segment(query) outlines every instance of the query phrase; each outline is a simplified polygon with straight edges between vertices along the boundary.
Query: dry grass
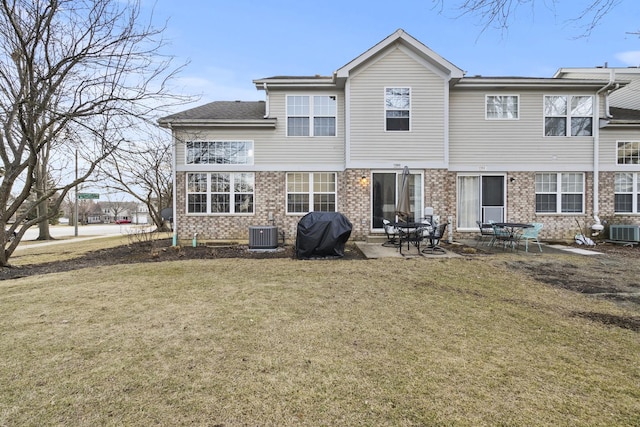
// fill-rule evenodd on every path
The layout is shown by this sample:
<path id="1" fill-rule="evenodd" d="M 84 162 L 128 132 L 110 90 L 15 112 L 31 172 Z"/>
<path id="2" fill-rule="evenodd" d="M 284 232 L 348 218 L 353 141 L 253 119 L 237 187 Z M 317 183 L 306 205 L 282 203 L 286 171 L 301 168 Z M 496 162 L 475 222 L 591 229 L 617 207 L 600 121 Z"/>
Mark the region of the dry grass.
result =
<path id="1" fill-rule="evenodd" d="M 18 248 L 10 258 L 10 263 L 16 266 L 20 266 L 28 264 L 38 264 L 78 258 L 89 252 L 106 248 L 110 248 L 127 244 L 131 239 L 127 236 L 118 235 L 120 236 L 103 237 L 86 240 L 81 240 L 61 239 L 43 242 L 44 241 L 28 241 L 20 242 Z"/>
<path id="2" fill-rule="evenodd" d="M 386 426 L 435 425 L 541 425 L 630 426 L 640 424 L 640 342 L 637 332 L 592 322 L 574 313 L 621 313 L 622 308 L 525 279 L 498 263 L 463 259 L 429 260 L 312 261 L 223 259 L 140 264 L 99 268 L 0 282 L 0 384 L 0 425 L 225 425 L 365 425 Z"/>

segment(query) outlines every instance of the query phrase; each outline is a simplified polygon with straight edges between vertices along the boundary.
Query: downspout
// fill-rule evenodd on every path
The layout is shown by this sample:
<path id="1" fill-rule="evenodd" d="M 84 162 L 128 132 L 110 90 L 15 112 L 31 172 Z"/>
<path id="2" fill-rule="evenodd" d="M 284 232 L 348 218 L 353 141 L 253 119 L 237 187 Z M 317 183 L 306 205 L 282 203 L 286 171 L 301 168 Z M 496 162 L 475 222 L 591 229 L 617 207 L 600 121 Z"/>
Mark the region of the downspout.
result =
<path id="1" fill-rule="evenodd" d="M 269 94 L 267 84 L 265 81 L 263 84 L 263 88 L 265 92 L 265 113 L 264 117 L 265 119 L 269 118 Z"/>
<path id="2" fill-rule="evenodd" d="M 171 123 L 168 123 L 168 127 L 171 131 L 172 145 L 172 188 L 173 186 L 172 195 L 172 227 L 173 233 L 172 242 L 172 246 L 177 247 L 177 203 L 176 178 L 177 174 L 176 173 L 177 162 L 176 155 L 176 139 L 173 134 Z"/>
<path id="3" fill-rule="evenodd" d="M 609 95 L 612 87 L 616 86 L 615 81 L 615 70 L 610 68 L 609 79 L 608 83 L 596 92 L 596 104 L 595 109 L 596 113 L 597 123 L 594 127 L 593 161 L 593 216 L 595 223 L 592 227 L 593 231 L 599 232 L 604 228 L 601 223 L 599 217 L 599 156 L 600 128 L 600 95 L 604 93 L 604 118 L 606 119 L 611 118 L 609 102 Z"/>

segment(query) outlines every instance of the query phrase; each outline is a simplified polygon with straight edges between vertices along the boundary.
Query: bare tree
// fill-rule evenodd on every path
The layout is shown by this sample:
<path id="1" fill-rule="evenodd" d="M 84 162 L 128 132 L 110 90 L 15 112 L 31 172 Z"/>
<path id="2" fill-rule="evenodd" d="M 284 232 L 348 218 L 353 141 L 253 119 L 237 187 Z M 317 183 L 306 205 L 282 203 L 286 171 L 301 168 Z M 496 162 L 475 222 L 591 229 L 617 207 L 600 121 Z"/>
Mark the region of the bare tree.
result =
<path id="1" fill-rule="evenodd" d="M 510 25 L 517 10 L 523 7 L 528 7 L 533 11 L 537 5 L 541 5 L 551 13 L 556 13 L 556 6 L 560 4 L 561 0 L 460 0 L 455 2 L 453 7 L 461 15 L 469 14 L 479 16 L 484 29 L 492 27 L 506 30 Z M 574 16 L 565 17 L 567 21 L 572 21 L 581 25 L 583 31 L 582 35 L 587 36 L 596 28 L 603 18 L 625 0 L 590 0 L 582 5 L 576 7 Z M 442 11 L 452 2 L 445 0 L 432 0 Z"/>
<path id="2" fill-rule="evenodd" d="M 109 189 L 127 193 L 146 205 L 152 222 L 158 231 L 168 231 L 161 214 L 163 208 L 171 206 L 173 194 L 172 182 L 171 147 L 171 138 L 165 134 L 160 134 L 152 132 L 146 141 L 135 143 L 129 142 L 127 147 L 113 153 L 100 168 L 100 173 L 107 177 Z"/>
<path id="3" fill-rule="evenodd" d="M 101 161 L 116 152 L 128 133 L 145 120 L 152 120 L 160 105 L 168 105 L 166 81 L 179 70 L 171 68 L 171 59 L 159 54 L 164 43 L 161 37 L 163 28 L 156 28 L 142 16 L 139 2 L 119 0 L 0 0 L 0 167 L 3 171 L 0 183 L 0 224 L 11 233 L 16 232 L 17 236 L 10 242 L 5 232 L 0 235 L 0 266 L 8 266 L 10 257 L 28 228 L 55 215 L 69 191 L 89 177 Z M 82 173 L 62 183 L 37 188 L 35 204 L 25 210 L 23 205 L 37 185 L 38 179 L 54 156 L 71 156 L 75 150 L 82 164 Z M 57 193 L 59 197 L 49 210 L 36 208 Z M 9 222 L 15 216 L 16 222 Z"/>

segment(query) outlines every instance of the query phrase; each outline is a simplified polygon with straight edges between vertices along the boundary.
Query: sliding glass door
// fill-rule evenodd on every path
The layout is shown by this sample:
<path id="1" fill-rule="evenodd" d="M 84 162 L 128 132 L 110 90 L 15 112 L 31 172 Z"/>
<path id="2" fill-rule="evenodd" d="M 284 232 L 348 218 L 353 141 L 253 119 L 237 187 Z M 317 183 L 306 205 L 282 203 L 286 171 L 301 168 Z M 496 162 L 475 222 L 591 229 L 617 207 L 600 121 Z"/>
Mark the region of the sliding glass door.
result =
<path id="1" fill-rule="evenodd" d="M 396 221 L 396 208 L 399 194 L 402 183 L 402 171 L 395 172 L 374 172 L 372 175 L 372 197 L 373 201 L 372 206 L 372 229 L 382 229 L 382 220 L 387 219 L 392 222 Z M 422 173 L 411 173 L 409 177 L 410 181 L 409 185 L 410 203 L 414 220 L 418 220 L 422 218 L 423 202 L 423 177 Z"/>
<path id="2" fill-rule="evenodd" d="M 458 222 L 457 226 L 459 229 L 470 228 L 477 228 L 476 221 L 481 221 L 485 223 L 491 221 L 500 222 L 504 221 L 505 215 L 505 177 L 502 175 L 458 175 L 458 182 L 457 196 L 458 206 Z"/>

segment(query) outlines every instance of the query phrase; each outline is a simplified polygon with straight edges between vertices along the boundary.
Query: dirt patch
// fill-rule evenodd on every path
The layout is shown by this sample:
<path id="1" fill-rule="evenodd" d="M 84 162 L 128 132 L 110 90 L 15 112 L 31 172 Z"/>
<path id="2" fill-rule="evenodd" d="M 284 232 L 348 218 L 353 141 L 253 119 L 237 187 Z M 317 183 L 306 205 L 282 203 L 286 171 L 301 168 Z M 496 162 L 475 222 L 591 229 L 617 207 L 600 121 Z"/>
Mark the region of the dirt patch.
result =
<path id="1" fill-rule="evenodd" d="M 136 242 L 131 244 L 89 252 L 82 257 L 67 260 L 9 268 L 1 268 L 0 273 L 0 280 L 4 280 L 30 276 L 75 270 L 92 267 L 150 262 L 163 262 L 187 259 L 243 258 L 248 259 L 295 258 L 295 252 L 293 246 L 289 245 L 282 246 L 274 250 L 250 250 L 247 245 L 215 245 L 183 246 L 173 247 L 171 239 L 156 240 L 152 244 L 148 242 Z M 337 260 L 367 259 L 354 243 L 348 243 L 345 248 L 345 255 Z"/>

